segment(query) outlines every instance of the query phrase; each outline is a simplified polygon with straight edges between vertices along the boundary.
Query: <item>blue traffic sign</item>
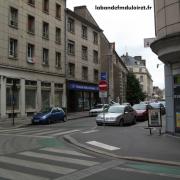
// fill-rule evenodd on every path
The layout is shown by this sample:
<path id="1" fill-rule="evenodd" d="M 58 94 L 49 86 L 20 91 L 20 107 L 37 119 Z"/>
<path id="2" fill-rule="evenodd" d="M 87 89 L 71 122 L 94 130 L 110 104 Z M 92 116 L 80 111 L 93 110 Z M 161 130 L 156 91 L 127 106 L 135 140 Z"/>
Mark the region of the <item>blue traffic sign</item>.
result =
<path id="1" fill-rule="evenodd" d="M 107 72 L 101 72 L 101 80 L 107 80 Z"/>

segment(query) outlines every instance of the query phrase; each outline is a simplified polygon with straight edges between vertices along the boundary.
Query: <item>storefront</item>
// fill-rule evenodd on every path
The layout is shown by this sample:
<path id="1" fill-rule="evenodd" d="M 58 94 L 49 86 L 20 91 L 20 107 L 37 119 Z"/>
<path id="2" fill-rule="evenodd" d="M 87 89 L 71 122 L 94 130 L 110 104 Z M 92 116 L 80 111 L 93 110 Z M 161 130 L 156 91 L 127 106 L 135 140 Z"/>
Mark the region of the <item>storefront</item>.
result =
<path id="1" fill-rule="evenodd" d="M 88 111 L 87 110 L 91 109 L 94 104 L 99 102 L 99 94 L 98 85 L 94 84 L 85 83 L 72 81 L 69 81 L 67 84 L 68 109 L 69 112 Z"/>

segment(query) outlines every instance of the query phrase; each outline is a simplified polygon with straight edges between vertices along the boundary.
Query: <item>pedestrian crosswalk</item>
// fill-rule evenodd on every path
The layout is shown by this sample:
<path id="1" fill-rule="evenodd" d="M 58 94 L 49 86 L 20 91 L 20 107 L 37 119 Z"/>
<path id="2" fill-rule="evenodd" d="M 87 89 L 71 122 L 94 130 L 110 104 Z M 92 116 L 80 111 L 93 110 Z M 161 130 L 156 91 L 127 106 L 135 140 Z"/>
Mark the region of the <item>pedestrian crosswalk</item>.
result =
<path id="1" fill-rule="evenodd" d="M 0 156 L 0 179 L 5 178 L 3 179 L 18 180 L 45 180 L 57 178 L 72 173 L 76 172 L 83 169 L 89 168 L 104 162 L 103 158 L 97 160 L 97 157 L 90 155 L 77 151 L 66 148 L 49 147 L 45 147 L 40 149 L 28 151 L 20 152 L 15 154 L 11 154 Z"/>
<path id="2" fill-rule="evenodd" d="M 12 134 L 18 136 L 22 136 L 37 137 L 48 138 L 55 137 L 67 134 L 74 133 L 80 131 L 79 129 L 69 129 L 71 130 L 67 129 L 53 128 L 47 128 L 49 127 L 45 128 L 43 127 L 42 129 L 38 127 L 24 127 L 26 128 L 22 128 L 6 129 L 0 129 L 0 134 L 3 135 L 7 135 Z"/>

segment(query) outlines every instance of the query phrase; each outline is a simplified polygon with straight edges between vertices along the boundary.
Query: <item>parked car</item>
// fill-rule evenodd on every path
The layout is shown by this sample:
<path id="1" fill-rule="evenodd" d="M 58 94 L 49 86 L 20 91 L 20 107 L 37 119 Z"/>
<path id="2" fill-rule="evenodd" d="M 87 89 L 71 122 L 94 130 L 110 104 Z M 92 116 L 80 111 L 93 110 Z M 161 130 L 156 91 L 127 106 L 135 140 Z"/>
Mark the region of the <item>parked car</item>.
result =
<path id="1" fill-rule="evenodd" d="M 133 108 L 136 112 L 137 116 L 137 120 L 139 120 L 143 121 L 148 120 L 148 109 L 149 109 L 153 108 L 149 105 L 144 103 L 139 103 L 141 104 L 135 104 L 134 103 Z"/>
<path id="2" fill-rule="evenodd" d="M 33 116 L 32 119 L 32 124 L 43 123 L 49 123 L 57 121 L 64 121 L 65 115 L 65 113 L 62 108 L 56 107 L 49 107 L 51 108 L 46 108 L 41 111 Z"/>
<path id="3" fill-rule="evenodd" d="M 110 106 L 104 113 L 100 113 L 96 118 L 96 124 L 99 125 L 107 124 L 111 124 L 123 126 L 124 124 L 135 123 L 136 123 L 136 113 L 134 109 L 130 106 L 126 105 L 113 105 L 115 106 Z"/>
<path id="4" fill-rule="evenodd" d="M 102 105 L 104 104 L 98 104 L 94 106 L 89 112 L 89 116 L 96 116 L 100 113 L 105 109 L 109 107 L 109 105 L 107 104 Z"/>
<path id="5" fill-rule="evenodd" d="M 164 115 L 166 112 L 165 108 L 163 104 L 158 102 L 153 102 L 155 103 L 151 103 L 149 104 L 153 107 L 152 108 L 156 109 L 160 109 L 161 110 L 161 114 Z"/>

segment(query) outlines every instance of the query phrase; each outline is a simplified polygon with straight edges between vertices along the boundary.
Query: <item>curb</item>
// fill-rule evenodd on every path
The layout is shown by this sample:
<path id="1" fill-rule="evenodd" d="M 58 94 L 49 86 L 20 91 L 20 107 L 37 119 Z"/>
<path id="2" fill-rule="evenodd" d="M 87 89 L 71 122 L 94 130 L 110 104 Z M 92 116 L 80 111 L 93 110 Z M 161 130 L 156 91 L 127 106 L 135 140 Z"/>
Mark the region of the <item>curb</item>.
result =
<path id="1" fill-rule="evenodd" d="M 180 162 L 169 161 L 153 159 L 149 158 L 136 157 L 128 156 L 122 156 L 111 153 L 97 149 L 91 147 L 84 144 L 80 143 L 75 139 L 73 138 L 69 135 L 65 135 L 64 137 L 63 135 L 63 139 L 67 142 L 74 145 L 84 149 L 87 150 L 103 155 L 109 156 L 115 158 L 126 160 L 142 162 L 149 163 L 165 165 L 174 166 L 179 166 L 180 168 Z"/>

